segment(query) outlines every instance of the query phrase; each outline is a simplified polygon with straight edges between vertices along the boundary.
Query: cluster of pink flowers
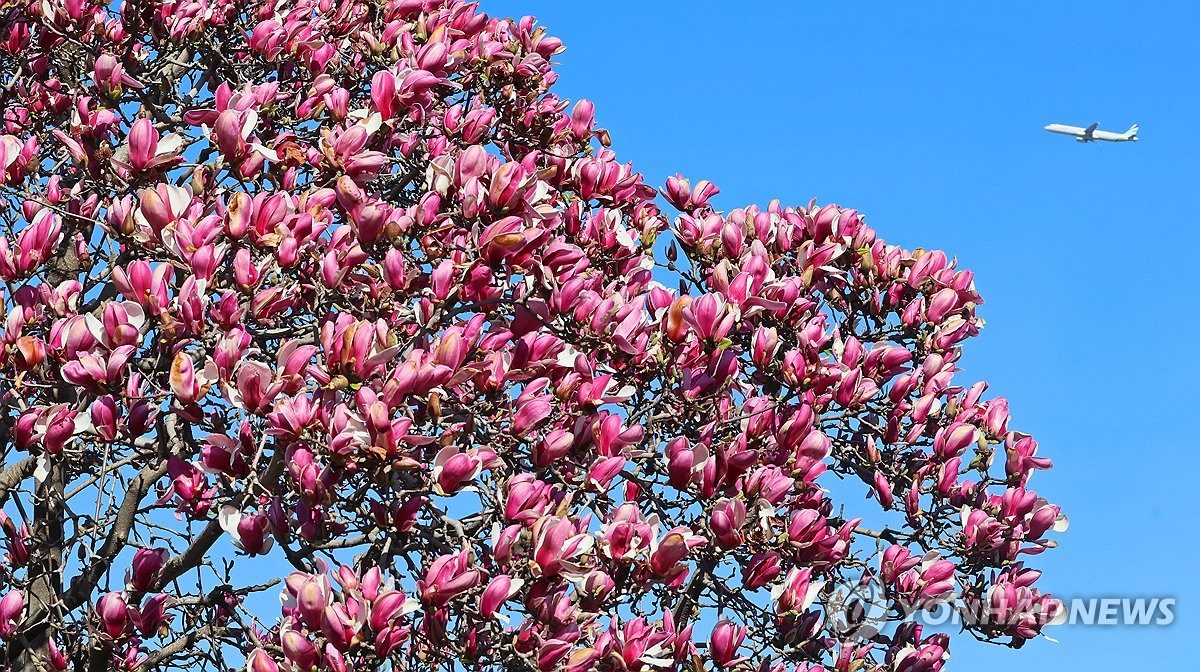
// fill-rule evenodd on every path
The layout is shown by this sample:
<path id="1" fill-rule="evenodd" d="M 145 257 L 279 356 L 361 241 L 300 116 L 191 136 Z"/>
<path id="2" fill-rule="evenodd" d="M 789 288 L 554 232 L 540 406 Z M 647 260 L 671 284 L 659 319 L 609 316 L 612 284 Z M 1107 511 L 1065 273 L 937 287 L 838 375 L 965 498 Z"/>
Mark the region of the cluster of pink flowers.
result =
<path id="1" fill-rule="evenodd" d="M 887 245 L 856 211 L 833 206 L 714 208 L 715 184 L 674 176 L 658 191 L 616 156 L 590 102 L 558 99 L 551 60 L 564 46 L 533 21 L 491 18 L 464 0 L 173 1 L 15 0 L 0 9 L 0 272 L 3 312 L 0 429 L 10 437 L 0 477 L 0 635 L 14 669 L 107 665 L 112 669 L 216 668 L 243 660 L 252 672 L 469 669 L 591 670 L 938 671 L 948 658 L 949 638 L 908 624 L 855 639 L 838 630 L 829 587 L 879 575 L 890 599 L 929 606 L 959 596 L 1003 613 L 976 632 L 1017 646 L 1038 635 L 1061 605 L 1032 587 L 1039 575 L 1016 562 L 1055 545 L 1046 535 L 1066 527 L 1058 508 L 1028 488 L 1032 472 L 1051 466 L 1032 438 L 1009 429 L 1008 403 L 955 380 L 963 342 L 981 329 L 972 274 L 943 253 Z M 842 477 L 871 499 L 835 501 L 821 485 Z M 257 598 L 283 592 L 282 612 Z"/>

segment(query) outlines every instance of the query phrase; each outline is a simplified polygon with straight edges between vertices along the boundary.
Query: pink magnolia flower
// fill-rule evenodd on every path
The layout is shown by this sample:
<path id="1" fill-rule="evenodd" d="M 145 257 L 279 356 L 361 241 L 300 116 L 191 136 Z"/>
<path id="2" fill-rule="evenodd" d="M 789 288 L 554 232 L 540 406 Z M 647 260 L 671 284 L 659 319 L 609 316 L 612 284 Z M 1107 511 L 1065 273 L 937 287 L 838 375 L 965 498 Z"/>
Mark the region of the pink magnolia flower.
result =
<path id="1" fill-rule="evenodd" d="M 101 597 L 95 605 L 95 613 L 98 619 L 102 634 L 110 640 L 116 641 L 124 638 L 132 625 L 129 615 L 130 609 L 123 594 L 118 592 L 110 592 Z"/>
<path id="2" fill-rule="evenodd" d="M 105 395 L 97 399 L 89 408 L 89 413 L 92 429 L 101 441 L 114 441 L 121 430 L 120 422 L 121 414 L 112 395 Z"/>
<path id="3" fill-rule="evenodd" d="M 683 316 L 685 321 L 700 338 L 716 342 L 724 338 L 732 329 L 738 318 L 736 310 L 727 305 L 725 297 L 719 294 L 705 294 L 692 302 L 683 309 Z"/>
<path id="4" fill-rule="evenodd" d="M 37 153 L 37 137 L 30 137 L 25 143 L 13 135 L 3 134 L 0 138 L 0 186 L 19 183 L 25 168 Z"/>
<path id="5" fill-rule="evenodd" d="M 402 592 L 395 590 L 386 590 L 379 593 L 372 603 L 368 622 L 371 629 L 378 633 L 384 631 L 396 623 L 407 614 L 419 609 L 419 603 L 409 598 Z"/>
<path id="6" fill-rule="evenodd" d="M 437 494 L 445 496 L 453 494 L 459 490 L 468 482 L 477 477 L 483 468 L 483 461 L 477 456 L 461 452 L 457 446 L 448 446 L 437 453 L 434 460 L 431 475 L 434 485 L 433 489 Z"/>
<path id="7" fill-rule="evenodd" d="M 24 594 L 21 590 L 14 589 L 9 591 L 0 600 L 0 638 L 9 639 L 15 634 L 23 618 L 25 605 Z"/>
<path id="8" fill-rule="evenodd" d="M 688 212 L 705 206 L 712 197 L 719 193 L 719 189 L 709 181 L 703 179 L 693 187 L 689 180 L 679 175 L 668 178 L 663 194 L 671 205 L 681 211 Z"/>
<path id="9" fill-rule="evenodd" d="M 289 626 L 285 622 L 285 627 L 281 629 L 279 637 L 286 663 L 290 664 L 294 670 L 315 670 L 321 656 L 320 652 L 314 644 L 300 632 Z"/>
<path id="10" fill-rule="evenodd" d="M 186 513 L 190 516 L 199 516 L 205 513 L 211 508 L 215 494 L 215 489 L 211 487 L 204 473 L 192 463 L 173 456 L 167 460 L 167 474 L 171 479 L 169 487 L 160 499 L 159 504 L 169 501 L 173 495 L 177 499 L 179 513 Z"/>
<path id="11" fill-rule="evenodd" d="M 927 643 L 917 647 L 907 647 L 903 649 L 896 655 L 894 664 L 897 672 L 936 672 L 942 668 L 949 656 L 944 643 L 939 642 L 935 643 Z"/>
<path id="12" fill-rule="evenodd" d="M 160 573 L 170 556 L 169 550 L 163 548 L 142 548 L 135 553 L 131 566 L 127 573 L 126 580 L 131 590 L 143 592 L 148 590 L 156 584 Z"/>
<path id="13" fill-rule="evenodd" d="M 603 525 L 601 539 L 603 552 L 612 559 L 622 561 L 632 561 L 649 551 L 656 533 L 654 524 L 658 519 L 645 520 L 636 504 L 632 502 L 626 502 L 615 511 L 610 520 Z"/>
<path id="14" fill-rule="evenodd" d="M 717 544 L 723 548 L 730 549 L 739 546 L 744 539 L 740 529 L 746 524 L 747 514 L 746 505 L 739 499 L 722 499 L 717 502 L 710 517 L 710 524 L 716 539 Z"/>
<path id="15" fill-rule="evenodd" d="M 48 454 L 60 454 L 67 445 L 83 428 L 80 414 L 76 411 L 72 410 L 65 404 L 59 404 L 32 414 L 23 416 L 31 426 L 30 441 L 40 443 Z"/>
<path id="16" fill-rule="evenodd" d="M 574 561 L 590 551 L 594 545 L 594 537 L 578 529 L 575 523 L 568 519 L 551 516 L 546 516 L 537 521 L 533 527 L 533 543 L 532 560 L 538 573 L 544 576 L 555 576 L 562 573 L 573 575 L 586 574 L 582 566 Z"/>
<path id="17" fill-rule="evenodd" d="M 778 553 L 760 553 L 753 556 L 748 563 L 742 566 L 742 576 L 743 586 L 749 590 L 755 590 L 771 584 L 782 573 L 781 558 Z"/>
<path id="18" fill-rule="evenodd" d="M 25 277 L 39 267 L 52 256 L 62 237 L 62 224 L 59 216 L 49 209 L 41 209 L 32 218 L 29 225 L 21 231 L 16 240 L 16 248 L 13 253 L 9 253 L 7 241 L 0 237 L 0 275 L 10 280 Z"/>
<path id="19" fill-rule="evenodd" d="M 262 649 L 254 649 L 247 658 L 246 666 L 247 672 L 278 672 L 279 668 L 278 664 L 267 652 Z"/>
<path id="20" fill-rule="evenodd" d="M 146 240 L 161 238 L 161 232 L 181 218 L 192 204 L 193 195 L 190 188 L 159 183 L 155 188 L 142 191 L 138 201 L 139 207 L 131 213 L 136 226 L 135 235 Z"/>
<path id="21" fill-rule="evenodd" d="M 308 574 L 301 572 L 292 572 L 285 581 L 285 591 L 284 610 L 300 622 L 312 628 L 319 628 L 324 611 L 333 601 L 332 586 L 326 574 Z"/>
<path id="22" fill-rule="evenodd" d="M 708 541 L 703 537 L 695 534 L 688 528 L 681 526 L 671 529 L 659 539 L 652 540 L 649 562 L 650 571 L 662 578 L 669 586 L 680 586 L 686 578 L 689 568 L 684 562 L 691 550 L 707 545 Z"/>
<path id="23" fill-rule="evenodd" d="M 772 588 L 771 595 L 775 603 L 776 613 L 783 615 L 805 611 L 812 605 L 823 586 L 823 582 L 813 582 L 811 568 L 806 567 L 802 569 L 796 568 L 790 569 L 782 583 Z"/>
<path id="24" fill-rule="evenodd" d="M 330 644 L 339 654 L 348 651 L 361 639 L 361 634 L 366 618 L 366 613 L 356 608 L 353 615 L 345 604 L 334 603 L 326 607 L 322 613 L 321 622 L 321 631 Z"/>
<path id="25" fill-rule="evenodd" d="M 284 382 L 275 379 L 274 371 L 266 364 L 251 360 L 243 360 L 236 368 L 233 383 L 226 393 L 231 403 L 250 412 L 262 412 L 271 408 L 274 400 L 284 388 Z"/>
<path id="26" fill-rule="evenodd" d="M 746 626 L 738 626 L 728 620 L 723 619 L 714 626 L 709 641 L 709 650 L 714 662 L 722 668 L 730 666 L 737 658 L 737 651 L 746 638 L 747 630 Z"/>
<path id="27" fill-rule="evenodd" d="M 55 640 L 52 638 L 47 641 L 47 649 L 46 662 L 49 668 L 57 672 L 65 672 L 72 669 L 72 662 L 68 653 L 59 647 Z"/>
<path id="28" fill-rule="evenodd" d="M 123 67 L 113 55 L 105 53 L 96 58 L 93 73 L 93 79 L 97 87 L 101 92 L 111 95 L 120 93 L 124 87 L 139 89 L 144 87 L 144 85 L 126 73 Z"/>
<path id="29" fill-rule="evenodd" d="M 257 513 L 250 515 L 244 515 L 233 506 L 223 506 L 219 519 L 222 529 L 232 537 L 234 545 L 248 555 L 258 555 L 265 554 L 271 550 L 274 544 L 274 539 L 271 535 L 271 525 L 267 514 Z"/>
<path id="30" fill-rule="evenodd" d="M 627 462 L 624 456 L 598 457 L 587 474 L 587 483 L 594 489 L 600 491 L 606 491 L 615 477 L 621 473 Z"/>
<path id="31" fill-rule="evenodd" d="M 174 270 L 172 266 L 164 263 L 152 268 L 150 264 L 143 260 L 135 260 L 125 267 L 115 266 L 112 271 L 113 282 L 126 298 L 138 303 L 153 315 L 160 315 L 170 302 L 171 284 Z"/>
<path id="32" fill-rule="evenodd" d="M 937 552 L 931 552 L 922 557 L 913 555 L 904 547 L 893 545 L 886 550 L 881 561 L 881 579 L 893 588 L 897 596 L 911 608 L 927 608 L 952 596 L 955 585 L 954 579 L 955 563 L 942 558 Z"/>
<path id="33" fill-rule="evenodd" d="M 668 443 L 668 472 L 672 486 L 678 489 L 686 489 L 689 484 L 701 476 L 705 465 L 709 458 L 709 451 L 704 445 L 690 446 L 687 441 L 681 437 Z"/>
<path id="34" fill-rule="evenodd" d="M 1005 442 L 1006 455 L 1005 470 L 1010 479 L 1016 479 L 1022 487 L 1035 469 L 1049 469 L 1053 464 L 1050 459 L 1042 457 L 1036 457 L 1038 446 L 1037 442 L 1029 436 L 1017 438 L 1011 434 Z"/>
<path id="35" fill-rule="evenodd" d="M 175 357 L 171 372 L 170 383 L 172 390 L 180 401 L 184 403 L 195 403 L 207 394 L 209 390 L 217 380 L 217 372 L 216 365 L 211 359 L 207 360 L 203 368 L 197 371 L 191 357 L 180 351 Z"/>
<path id="36" fill-rule="evenodd" d="M 133 124 L 127 138 L 127 142 L 119 148 L 112 158 L 114 165 L 133 173 L 148 172 L 177 162 L 183 159 L 178 155 L 183 147 L 183 138 L 178 134 L 172 134 L 162 138 L 150 119 L 143 117 Z"/>
<path id="37" fill-rule="evenodd" d="M 175 601 L 171 596 L 164 593 L 160 593 L 150 597 L 140 609 L 131 606 L 127 611 L 130 622 L 144 637 L 151 637 L 165 635 L 169 630 L 169 624 L 173 617 L 165 612 L 167 608 L 173 606 Z"/>
<path id="38" fill-rule="evenodd" d="M 508 519 L 530 525 L 544 515 L 551 504 L 555 502 L 557 493 L 554 488 L 539 480 L 534 479 L 531 474 L 520 474 L 509 480 L 507 484 L 508 495 L 505 504 L 505 515 Z"/>
<path id="39" fill-rule="evenodd" d="M 964 423 L 954 423 L 942 430 L 935 436 L 934 447 L 937 454 L 948 459 L 960 456 L 966 447 L 976 442 L 978 435 L 978 429 Z"/>
<path id="40" fill-rule="evenodd" d="M 525 583 L 520 579 L 514 579 L 507 574 L 494 577 L 483 592 L 480 599 L 480 615 L 487 619 L 495 615 L 501 605 L 513 597 Z"/>
<path id="41" fill-rule="evenodd" d="M 440 556 L 431 564 L 423 580 L 417 582 L 418 592 L 423 603 L 432 607 L 443 606 L 461 594 L 477 586 L 482 581 L 482 572 L 477 569 L 468 569 L 470 561 L 469 552 L 464 550 L 460 553 Z"/>

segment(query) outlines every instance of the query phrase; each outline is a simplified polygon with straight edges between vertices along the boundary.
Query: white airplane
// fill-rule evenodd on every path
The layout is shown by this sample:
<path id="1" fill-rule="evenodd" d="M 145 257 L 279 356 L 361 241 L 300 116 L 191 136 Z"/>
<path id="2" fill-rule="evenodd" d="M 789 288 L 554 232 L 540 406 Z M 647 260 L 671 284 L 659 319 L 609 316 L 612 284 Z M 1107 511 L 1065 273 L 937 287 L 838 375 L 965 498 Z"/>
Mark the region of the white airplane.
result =
<path id="1" fill-rule="evenodd" d="M 1045 130 L 1055 133 L 1074 136 L 1078 142 L 1087 142 L 1099 140 L 1116 142 L 1137 141 L 1138 124 L 1134 124 L 1125 133 L 1119 133 L 1097 130 L 1098 123 L 1094 123 L 1090 126 L 1085 128 L 1060 124 L 1052 124 L 1045 126 Z"/>

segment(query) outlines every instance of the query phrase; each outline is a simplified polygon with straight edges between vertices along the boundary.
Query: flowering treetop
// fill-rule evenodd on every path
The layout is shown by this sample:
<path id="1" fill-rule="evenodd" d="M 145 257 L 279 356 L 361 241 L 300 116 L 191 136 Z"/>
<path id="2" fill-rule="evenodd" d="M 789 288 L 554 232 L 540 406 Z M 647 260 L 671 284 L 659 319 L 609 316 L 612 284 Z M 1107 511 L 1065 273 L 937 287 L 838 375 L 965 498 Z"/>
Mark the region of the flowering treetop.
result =
<path id="1" fill-rule="evenodd" d="M 590 103 L 556 98 L 551 60 L 563 47 L 530 19 L 495 19 L 462 0 L 235 2 L 226 0 L 8 0 L 0 9 L 0 269 L 3 312 L 0 615 L 5 664 L 14 669 L 248 669 L 261 671 L 490 669 L 527 670 L 940 670 L 950 639 L 910 623 L 886 627 L 906 609 L 952 601 L 989 608 L 993 617 L 967 626 L 976 637 L 1020 646 L 1062 611 L 1021 560 L 1055 545 L 1045 535 L 1064 526 L 1058 509 L 1029 488 L 1031 473 L 1050 466 L 1029 436 L 1010 430 L 1007 402 L 954 379 L 962 343 L 981 328 L 972 276 L 944 254 L 886 245 L 855 211 L 831 205 L 714 210 L 715 185 L 670 177 L 660 192 L 677 216 L 661 213 L 655 189 L 612 151 Z M 864 610 L 835 587 L 878 583 L 887 613 L 867 628 Z M 836 499 L 826 485 L 853 482 L 871 499 Z"/>

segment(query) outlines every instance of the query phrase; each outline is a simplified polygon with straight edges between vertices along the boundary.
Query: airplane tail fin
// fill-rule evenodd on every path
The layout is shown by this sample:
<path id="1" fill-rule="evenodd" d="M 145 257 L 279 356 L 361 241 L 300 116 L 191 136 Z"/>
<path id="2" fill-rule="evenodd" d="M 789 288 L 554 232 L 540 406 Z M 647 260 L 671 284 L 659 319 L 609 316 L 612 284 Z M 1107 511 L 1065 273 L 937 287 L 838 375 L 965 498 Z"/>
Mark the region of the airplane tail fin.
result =
<path id="1" fill-rule="evenodd" d="M 1137 140 L 1137 133 L 1139 128 L 1138 124 L 1133 124 L 1126 132 L 1124 135 L 1130 140 Z"/>

